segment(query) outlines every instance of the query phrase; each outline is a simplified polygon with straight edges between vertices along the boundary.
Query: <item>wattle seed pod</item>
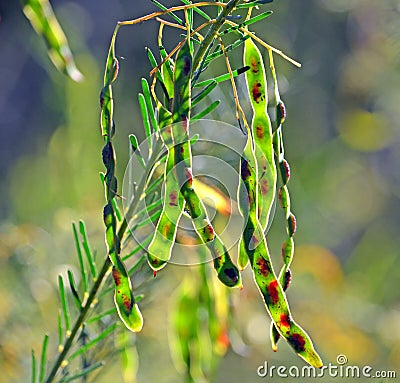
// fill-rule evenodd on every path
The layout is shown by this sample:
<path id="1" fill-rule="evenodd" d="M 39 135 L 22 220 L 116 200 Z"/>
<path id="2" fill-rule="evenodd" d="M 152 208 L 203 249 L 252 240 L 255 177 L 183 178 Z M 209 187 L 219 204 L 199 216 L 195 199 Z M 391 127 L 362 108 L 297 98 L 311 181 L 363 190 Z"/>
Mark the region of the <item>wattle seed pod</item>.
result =
<path id="1" fill-rule="evenodd" d="M 245 66 L 251 67 L 246 73 L 246 80 L 248 92 L 253 113 L 251 132 L 252 137 L 248 136 L 248 143 L 243 154 L 255 169 L 254 163 L 253 163 L 250 145 L 250 140 L 254 140 L 252 144 L 257 165 L 258 185 L 257 191 L 258 195 L 256 208 L 259 220 L 264 230 L 267 227 L 273 202 L 275 197 L 275 193 L 277 177 L 272 141 L 272 129 L 270 119 L 267 112 L 268 101 L 267 88 L 267 78 L 261 53 L 253 41 L 249 38 L 245 43 L 244 53 L 243 57 Z M 248 262 L 246 252 L 242 242 L 239 243 L 239 255 L 238 264 L 241 269 L 245 268 Z"/>
<path id="2" fill-rule="evenodd" d="M 253 202 L 257 185 L 257 178 L 255 170 L 250 166 L 248 160 L 242 157 L 240 170 L 241 178 L 249 196 L 247 209 L 248 213 L 248 218 L 243 235 L 243 241 L 253 272 L 254 278 L 260 292 L 263 297 L 267 310 L 278 333 L 285 338 L 299 356 L 311 365 L 318 368 L 322 367 L 322 362 L 319 356 L 314 349 L 311 339 L 307 334 L 292 318 L 282 285 L 278 280 L 273 269 L 263 229 L 258 219 L 255 209 L 250 206 Z M 241 201 L 243 207 L 245 201 Z"/>
<path id="3" fill-rule="evenodd" d="M 248 92 L 253 112 L 252 127 L 251 127 L 254 144 L 254 148 L 258 169 L 258 183 L 259 187 L 258 191 L 259 199 L 258 197 L 259 220 L 264 230 L 267 226 L 273 201 L 275 197 L 275 193 L 277 174 L 274 158 L 274 154 L 272 142 L 272 131 L 271 122 L 267 112 L 268 103 L 267 86 L 267 80 L 262 55 L 252 39 L 248 39 L 245 43 L 244 54 L 244 65 L 250 66 L 250 70 L 245 73 Z"/>
<path id="4" fill-rule="evenodd" d="M 116 234 L 116 222 L 112 204 L 109 202 L 104 209 L 104 220 L 106 227 L 106 241 L 109 256 L 113 264 L 112 273 L 115 285 L 114 299 L 119 316 L 128 329 L 134 332 L 140 332 L 143 326 L 143 317 L 136 303 L 135 302 L 130 279 L 125 267 L 119 256 L 120 246 L 118 237 Z"/>
<path id="5" fill-rule="evenodd" d="M 162 269 L 170 259 L 177 232 L 177 226 L 184 209 L 185 204 L 184 199 L 180 191 L 179 184 L 173 170 L 175 158 L 174 153 L 175 151 L 171 141 L 171 127 L 166 127 L 170 124 L 172 115 L 160 105 L 159 108 L 159 124 L 162 138 L 167 149 L 167 158 L 164 173 L 164 198 L 163 209 L 157 224 L 154 236 L 148 248 L 147 257 L 149 264 L 155 272 Z"/>
<path id="6" fill-rule="evenodd" d="M 120 240 L 117 234 L 116 221 L 116 217 L 113 205 L 113 201 L 117 192 L 117 180 L 115 176 L 115 155 L 112 143 L 112 138 L 115 128 L 113 120 L 113 114 L 112 83 L 117 77 L 119 65 L 114 52 L 115 35 L 114 35 L 108 55 L 104 80 L 104 86 L 101 92 L 101 123 L 103 136 L 106 142 L 102 152 L 102 159 L 107 171 L 105 177 L 106 198 L 107 202 L 103 211 L 103 218 L 106 228 L 105 234 L 108 251 L 108 255 L 113 265 L 112 271 L 115 287 L 114 299 L 119 316 L 127 328 L 133 332 L 137 332 L 141 330 L 143 325 L 143 318 L 137 305 L 135 302 L 130 279 L 126 269 L 120 257 Z"/>
<path id="7" fill-rule="evenodd" d="M 230 287 L 237 287 L 241 286 L 241 280 L 239 272 L 237 268 L 233 263 L 226 248 L 214 229 L 209 219 L 204 205 L 193 187 L 192 164 L 192 159 L 191 148 L 189 138 L 189 125 L 191 102 L 191 79 L 192 59 L 189 44 L 185 43 L 179 51 L 175 62 L 174 75 L 174 96 L 173 111 L 174 121 L 180 120 L 182 122 L 173 126 L 172 132 L 174 144 L 175 170 L 182 194 L 186 203 L 186 207 L 192 219 L 194 227 L 202 242 L 207 245 L 214 258 L 214 267 L 221 282 Z"/>

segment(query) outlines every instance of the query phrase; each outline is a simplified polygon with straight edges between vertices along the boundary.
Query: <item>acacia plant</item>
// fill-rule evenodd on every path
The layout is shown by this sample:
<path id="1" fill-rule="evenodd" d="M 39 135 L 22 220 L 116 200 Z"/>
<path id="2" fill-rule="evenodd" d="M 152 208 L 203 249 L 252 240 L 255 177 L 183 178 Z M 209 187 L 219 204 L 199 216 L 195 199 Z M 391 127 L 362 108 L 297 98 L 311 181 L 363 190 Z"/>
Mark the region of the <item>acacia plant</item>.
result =
<path id="1" fill-rule="evenodd" d="M 193 266 L 175 295 L 170 343 L 175 361 L 187 382 L 208 381 L 219 359 L 229 348 L 229 295 L 232 288 L 244 288 L 240 272 L 249 265 L 271 321 L 271 341 L 274 352 L 281 336 L 305 362 L 316 368 L 323 366 L 309 336 L 292 316 L 285 291 L 289 287 L 292 276 L 290 268 L 294 253 L 294 234 L 296 230 L 296 219 L 291 209 L 288 186 L 290 167 L 284 156 L 283 124 L 286 116 L 285 106 L 280 97 L 273 58 L 276 54 L 296 65 L 300 65 L 253 33 L 250 26 L 267 18 L 272 12 L 260 9 L 272 0 L 235 0 L 215 2 L 181 0 L 181 4 L 168 8 L 157 1 L 151 0 L 159 9 L 148 15 L 131 20 L 118 22 L 111 39 L 100 97 L 101 117 L 101 133 L 104 140 L 102 155 L 105 170 L 101 177 L 105 192 L 104 219 L 107 254 L 95 260 L 87 237 L 85 224 L 72 225 L 79 262 L 80 280 L 78 285 L 72 271 L 68 271 L 68 282 L 59 276 L 60 310 L 59 315 L 58 354 L 47 359 L 48 335 L 44 338 L 40 362 L 32 352 L 32 382 L 66 382 L 94 376 L 109 357 L 109 340 L 118 328 L 123 340 L 118 352 L 126 353 L 130 332 L 139 333 L 148 318 L 143 318 L 139 306 L 147 297 L 135 293 L 133 287 L 151 269 L 155 275 L 168 272 L 168 264 L 173 261 L 173 250 L 180 244 L 195 246 L 197 268 Z M 206 194 L 222 195 L 193 175 L 193 150 L 202 137 L 192 131 L 193 126 L 218 107 L 219 101 L 207 104 L 208 97 L 223 81 L 230 81 L 233 98 L 231 105 L 223 105 L 236 115 L 237 125 L 228 127 L 243 138 L 244 148 L 237 163 L 238 195 L 228 197 L 238 203 L 244 222 L 241 238 L 237 238 L 237 263 L 231 247 L 225 244 L 211 218 L 204 200 Z M 142 78 L 142 92 L 138 97 L 146 139 L 140 146 L 134 133 L 129 137 L 132 153 L 131 171 L 140 174 L 134 183 L 129 179 L 128 194 L 122 193 L 116 174 L 116 151 L 113 138 L 118 132 L 114 118 L 117 97 L 113 93 L 113 85 L 121 68 L 115 51 L 119 28 L 140 28 L 140 23 L 155 19 L 159 24 L 158 53 L 147 49 L 147 55 L 153 68 L 148 78 Z M 279 200 L 286 220 L 286 238 L 281 249 L 283 264 L 279 273 L 272 263 L 266 233 L 272 218 L 275 198 Z M 163 28 L 174 28 L 181 31 L 181 38 L 169 53 L 163 45 Z M 237 87 L 237 76 L 244 77 L 247 89 L 249 110 L 244 109 Z M 216 77 L 209 75 L 209 69 L 220 56 L 225 61 L 226 73 Z M 194 230 L 185 234 L 179 223 L 184 219 L 191 221 Z M 104 310 L 106 304 L 113 290 L 115 307 Z M 267 76 L 271 76 L 273 92 L 268 96 Z M 134 248 L 129 246 L 134 237 L 139 244 Z M 206 319 L 200 320 L 200 310 L 207 313 Z M 131 355 L 125 355 L 129 363 L 136 358 Z M 69 300 L 74 302 L 76 310 L 70 309 Z M 126 266 L 127 259 L 134 264 L 130 269 Z M 63 50 L 56 46 L 55 53 Z"/>

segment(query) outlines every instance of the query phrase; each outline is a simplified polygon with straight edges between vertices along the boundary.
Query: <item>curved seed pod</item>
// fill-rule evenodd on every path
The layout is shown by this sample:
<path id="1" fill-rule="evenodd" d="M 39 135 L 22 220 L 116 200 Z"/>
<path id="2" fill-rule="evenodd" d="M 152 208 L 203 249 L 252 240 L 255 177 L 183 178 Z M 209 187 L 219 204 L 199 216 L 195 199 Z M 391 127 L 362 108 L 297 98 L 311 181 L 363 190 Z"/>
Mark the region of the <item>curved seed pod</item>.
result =
<path id="1" fill-rule="evenodd" d="M 128 329 L 134 332 L 140 332 L 143 326 L 143 317 L 134 299 L 132 291 L 131 282 L 125 267 L 119 256 L 120 246 L 119 240 L 116 234 L 116 222 L 112 205 L 110 202 L 104 207 L 104 220 L 106 227 L 106 240 L 109 256 L 113 264 L 112 273 L 115 285 L 115 290 L 114 299 L 119 316 Z"/>
<path id="2" fill-rule="evenodd" d="M 267 80 L 262 55 L 252 39 L 248 39 L 245 43 L 244 56 L 244 65 L 251 67 L 245 74 L 250 101 L 253 110 L 252 129 L 252 134 L 254 142 L 254 149 L 258 166 L 258 179 L 259 189 L 258 191 L 259 197 L 258 201 L 259 219 L 264 231 L 267 226 L 272 205 L 275 195 L 275 188 L 277 177 L 272 140 L 272 129 L 270 119 L 267 112 L 268 103 L 267 86 Z"/>
<path id="3" fill-rule="evenodd" d="M 226 248 L 214 229 L 209 219 L 204 205 L 193 187 L 192 164 L 191 146 L 189 140 L 189 127 L 191 92 L 191 79 L 192 59 L 189 44 L 185 43 L 179 51 L 175 62 L 174 75 L 174 81 L 175 87 L 174 91 L 173 120 L 182 122 L 179 124 L 175 124 L 172 130 L 175 152 L 175 171 L 181 189 L 180 189 L 186 203 L 186 207 L 192 219 L 194 227 L 202 242 L 205 243 L 212 254 L 214 259 L 214 267 L 216 270 L 220 281 L 230 287 L 237 287 L 241 286 L 241 280 L 239 272 L 237 268 L 233 263 Z"/>
<path id="4" fill-rule="evenodd" d="M 294 215 L 291 211 L 290 195 L 287 185 L 290 178 L 290 168 L 289 164 L 284 157 L 285 154 L 282 130 L 282 125 L 286 118 L 286 109 L 284 104 L 280 97 L 272 53 L 270 51 L 270 60 L 272 76 L 274 81 L 274 102 L 276 110 L 276 120 L 275 122 L 276 128 L 273 139 L 273 144 L 278 168 L 282 185 L 279 190 L 278 195 L 279 202 L 285 213 L 287 238 L 282 245 L 282 257 L 284 264 L 281 269 L 279 275 L 279 282 L 285 291 L 289 286 L 291 278 L 290 266 L 293 260 L 295 246 L 293 237 L 296 230 L 297 223 Z M 273 350 L 277 351 L 277 343 L 279 340 L 278 332 L 275 326 L 271 323 L 270 332 L 270 336 Z"/>
<path id="5" fill-rule="evenodd" d="M 183 212 L 185 204 L 184 199 L 179 190 L 179 184 L 173 171 L 174 163 L 174 148 L 171 144 L 171 127 L 165 127 L 170 124 L 172 115 L 164 108 L 160 104 L 159 109 L 159 123 L 164 143 L 167 148 L 167 158 L 164 173 L 164 180 L 165 184 L 163 209 L 161 215 L 157 224 L 154 236 L 148 248 L 147 258 L 150 266 L 155 271 L 162 269 L 170 259 L 174 242 L 176 237 L 177 225 Z"/>
<path id="6" fill-rule="evenodd" d="M 115 80 L 118 74 L 119 65 L 115 55 L 115 40 L 116 30 L 112 39 L 110 48 L 107 60 L 104 78 L 104 86 L 101 92 L 100 101 L 102 110 L 101 117 L 101 123 L 103 136 L 106 142 L 102 152 L 102 159 L 107 171 L 105 175 L 106 198 L 107 202 L 104 208 L 103 214 L 103 218 L 106 228 L 105 238 L 108 251 L 108 255 L 113 265 L 112 272 L 115 285 L 115 290 L 114 299 L 119 316 L 127 328 L 133 332 L 137 332 L 141 330 L 143 325 L 143 318 L 137 305 L 135 302 L 130 279 L 126 269 L 120 257 L 120 239 L 118 236 L 116 226 L 116 215 L 113 204 L 114 198 L 117 192 L 117 180 L 115 176 L 115 155 L 112 143 L 112 139 L 115 129 L 113 118 L 112 84 Z"/>
<path id="7" fill-rule="evenodd" d="M 258 219 L 256 210 L 252 206 L 257 197 L 257 181 L 256 170 L 251 167 L 246 159 L 242 157 L 240 171 L 242 180 L 248 194 L 248 201 L 247 205 L 248 213 L 248 218 L 243 235 L 244 244 L 252 267 L 254 278 L 260 292 L 263 297 L 267 310 L 279 334 L 285 338 L 299 356 L 311 365 L 318 368 L 322 367 L 322 362 L 319 356 L 316 352 L 309 336 L 292 318 L 284 291 L 276 276 L 272 266 L 268 249 L 263 229 Z M 241 201 L 244 207 L 244 201 Z"/>
<path id="8" fill-rule="evenodd" d="M 246 73 L 246 80 L 249 97 L 253 112 L 251 135 L 248 136 L 248 142 L 244 151 L 244 155 L 254 169 L 257 169 L 258 180 L 257 181 L 258 186 L 257 189 L 258 196 L 256 206 L 257 212 L 259 220 L 264 230 L 267 228 L 271 210 L 275 196 L 275 192 L 277 177 L 272 140 L 272 129 L 270 119 L 267 112 L 268 101 L 266 73 L 261 53 L 253 41 L 249 38 L 245 43 L 244 53 L 243 57 L 244 65 L 251 68 Z M 239 254 L 238 263 L 240 268 L 244 269 L 249 261 L 243 244 L 241 239 L 239 246 Z M 250 146 L 250 140 L 253 140 L 253 150 Z M 257 161 L 257 166 L 256 168 L 253 161 Z"/>

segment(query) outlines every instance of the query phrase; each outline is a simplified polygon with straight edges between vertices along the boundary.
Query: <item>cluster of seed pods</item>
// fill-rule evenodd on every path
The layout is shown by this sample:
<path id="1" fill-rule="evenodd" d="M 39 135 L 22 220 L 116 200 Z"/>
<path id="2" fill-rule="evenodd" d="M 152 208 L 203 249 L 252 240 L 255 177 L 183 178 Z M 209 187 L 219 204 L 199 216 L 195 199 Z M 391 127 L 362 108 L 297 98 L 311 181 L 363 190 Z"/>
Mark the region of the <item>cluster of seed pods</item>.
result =
<path id="1" fill-rule="evenodd" d="M 104 85 L 100 97 L 102 134 L 105 141 L 105 145 L 102 152 L 103 162 L 106 168 L 106 172 L 104 179 L 107 202 L 103 211 L 103 217 L 106 228 L 106 242 L 108 249 L 108 255 L 112 263 L 112 274 L 115 286 L 114 299 L 119 316 L 128 329 L 134 332 L 141 331 L 143 324 L 143 317 L 135 301 L 129 276 L 125 266 L 120 257 L 120 239 L 117 233 L 117 223 L 113 202 L 117 192 L 117 180 L 115 176 L 115 154 L 112 141 L 112 138 L 115 132 L 115 127 L 113 119 L 113 110 L 114 104 L 112 96 L 112 84 L 115 80 L 118 74 L 119 63 L 115 56 L 114 46 L 115 40 L 115 34 L 113 39 L 107 59 L 106 68 L 104 79 Z"/>
<path id="2" fill-rule="evenodd" d="M 290 344 L 297 354 L 313 367 L 322 367 L 322 362 L 308 335 L 292 318 L 285 292 L 291 280 L 290 267 L 294 252 L 293 236 L 296 230 L 296 219 L 291 211 L 289 193 L 287 186 L 290 175 L 289 165 L 285 159 L 282 134 L 282 124 L 285 118 L 285 109 L 279 95 L 272 56 L 273 51 L 288 59 L 283 53 L 265 44 L 246 28 L 249 24 L 268 16 L 270 11 L 250 19 L 251 10 L 255 4 L 267 2 L 244 2 L 241 8 L 249 8 L 248 18 L 241 24 L 236 24 L 222 16 L 214 20 L 210 20 L 193 30 L 191 9 L 200 11 L 185 0 L 186 5 L 163 10 L 133 21 L 121 22 L 117 26 L 138 23 L 176 10 L 185 10 L 186 26 L 177 26 L 187 30 L 186 36 L 168 56 L 159 40 L 162 62 L 158 65 L 150 50 L 148 54 L 153 67 L 151 74 L 155 75 L 151 94 L 157 105 L 157 114 L 154 111 L 147 82 L 143 94 L 139 99 L 142 112 L 147 109 L 150 114 L 144 113 L 146 135 L 151 149 L 151 130 L 149 122 L 157 127 L 157 139 L 161 139 L 167 153 L 164 171 L 164 194 L 162 211 L 148 249 L 148 262 L 155 274 L 167 264 L 170 259 L 182 215 L 188 215 L 200 242 L 206 245 L 213 257 L 215 270 L 220 281 L 228 287 L 242 287 L 240 272 L 232 261 L 227 249 L 215 231 L 203 202 L 194 188 L 192 169 L 192 154 L 189 129 L 191 118 L 192 101 L 191 88 L 204 86 L 202 99 L 221 81 L 231 78 L 235 96 L 234 77 L 246 71 L 246 81 L 253 114 L 251 128 L 247 124 L 244 113 L 236 96 L 237 112 L 241 111 L 247 130 L 247 141 L 240 163 L 240 187 L 238 201 L 241 212 L 247 219 L 239 247 L 238 265 L 242 270 L 250 263 L 256 284 L 262 296 L 271 319 L 271 338 L 274 351 L 281 336 Z M 115 284 L 115 300 L 120 317 L 131 331 L 139 331 L 144 323 L 133 296 L 130 279 L 120 258 L 120 239 L 116 230 L 116 216 L 112 203 L 117 191 L 117 182 L 115 176 L 115 156 L 112 144 L 112 137 L 114 133 L 112 89 L 111 85 L 118 73 L 118 62 L 115 57 L 113 40 L 109 53 L 101 98 L 103 135 L 106 142 L 103 152 L 103 161 L 107 170 L 105 177 L 107 203 L 104 210 L 104 220 L 106 227 L 106 241 L 113 266 L 113 276 Z M 272 265 L 265 233 L 267 229 L 276 193 L 278 172 L 283 183 L 278 192 L 278 199 L 285 212 L 287 237 L 282 247 L 282 253 L 284 264 L 278 277 Z M 192 59 L 194 37 L 204 26 L 211 25 L 210 32 L 219 22 L 228 24 L 234 30 L 246 35 L 230 47 L 224 47 L 221 37 L 216 28 L 210 39 L 218 38 L 221 45 L 220 52 L 210 54 L 206 51 Z M 274 105 L 277 111 L 277 121 L 273 127 L 268 114 L 267 80 L 262 55 L 253 41 L 258 42 L 268 48 L 275 89 Z M 229 74 L 195 84 L 201 68 L 220 54 L 225 54 Z M 244 42 L 244 68 L 232 71 L 225 52 Z M 203 6 L 210 5 L 219 6 L 229 13 L 240 3 L 232 0 L 228 3 L 197 3 Z M 161 83 L 166 99 L 164 103 L 158 100 L 154 88 L 157 80 Z M 198 42 L 201 48 L 205 42 L 211 43 L 207 35 L 204 40 Z M 175 62 L 171 57 L 176 53 Z M 209 112 L 210 106 L 203 113 Z"/>
<path id="3" fill-rule="evenodd" d="M 289 177 L 289 169 L 286 161 L 278 155 L 278 163 L 283 184 L 279 192 L 280 201 L 286 212 L 288 237 L 283 247 L 284 265 L 279 279 L 274 272 L 264 231 L 273 199 L 277 180 L 273 156 L 274 148 L 279 155 L 283 149 L 281 130 L 275 132 L 274 138 L 280 142 L 279 146 L 273 145 L 273 138 L 271 124 L 266 111 L 267 104 L 265 100 L 267 85 L 263 60 L 260 52 L 251 40 L 245 42 L 244 64 L 250 66 L 250 70 L 246 74 L 247 86 L 254 114 L 252 128 L 248 133 L 248 140 L 241 160 L 240 175 L 246 193 L 239 193 L 239 205 L 247 220 L 244 231 L 240 251 L 240 257 L 244 257 L 241 251 L 245 251 L 253 271 L 254 279 L 263 298 L 268 312 L 272 318 L 273 339 L 277 340 L 279 335 L 283 336 L 299 356 L 315 367 L 322 367 L 322 362 L 315 350 L 309 336 L 292 318 L 284 290 L 287 286 L 287 278 L 289 267 L 293 254 L 293 235 L 295 231 L 295 221 L 294 216 L 290 211 L 290 207 L 286 185 Z M 263 187 L 263 182 L 269 182 L 266 192 Z M 279 129 L 283 119 L 280 114 Z M 279 99 L 278 108 L 283 105 Z M 276 347 L 276 340 L 272 345 Z M 243 266 L 245 261 L 241 260 Z"/>
<path id="4" fill-rule="evenodd" d="M 221 282 L 230 287 L 241 287 L 241 281 L 239 271 L 232 261 L 227 249 L 220 238 L 216 233 L 210 221 L 204 204 L 193 187 L 192 162 L 191 146 L 189 138 L 189 127 L 191 103 L 192 56 L 190 49 L 190 45 L 187 41 L 178 51 L 174 67 L 173 77 L 174 83 L 174 96 L 172 108 L 172 125 L 165 128 L 164 142 L 169 143 L 167 164 L 165 168 L 165 178 L 171 178 L 172 189 L 165 193 L 164 210 L 166 218 L 158 222 L 156 233 L 148 250 L 149 254 L 149 264 L 156 272 L 159 263 L 166 259 L 170 256 L 171 247 L 167 248 L 168 254 L 161 257 L 160 262 L 156 261 L 158 249 L 162 249 L 165 241 L 169 241 L 169 247 L 172 243 L 171 239 L 180 217 L 179 213 L 172 216 L 168 213 L 174 206 L 170 206 L 178 203 L 178 207 L 174 210 L 182 212 L 185 206 L 191 218 L 195 230 L 200 239 L 208 248 L 214 258 L 214 267 Z M 170 166 L 174 166 L 174 172 L 170 172 Z M 166 135 L 171 134 L 172 140 Z M 179 199 L 183 197 L 184 203 Z M 172 222 L 174 217 L 176 221 Z"/>

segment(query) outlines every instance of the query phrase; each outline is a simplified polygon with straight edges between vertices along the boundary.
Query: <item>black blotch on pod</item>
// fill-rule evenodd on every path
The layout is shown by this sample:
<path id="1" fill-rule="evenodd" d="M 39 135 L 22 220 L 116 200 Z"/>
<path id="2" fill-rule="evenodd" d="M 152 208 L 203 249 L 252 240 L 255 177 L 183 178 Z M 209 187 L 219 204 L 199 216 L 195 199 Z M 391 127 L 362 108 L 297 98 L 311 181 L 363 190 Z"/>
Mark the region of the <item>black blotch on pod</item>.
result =
<path id="1" fill-rule="evenodd" d="M 287 290 L 291 283 L 292 278 L 292 274 L 289 268 L 288 270 L 286 270 L 284 278 L 283 289 L 285 291 Z"/>
<path id="2" fill-rule="evenodd" d="M 288 337 L 288 341 L 292 346 L 295 350 L 297 352 L 301 352 L 305 350 L 305 341 L 304 337 L 300 334 L 296 333 L 294 333 Z"/>
<path id="3" fill-rule="evenodd" d="M 102 159 L 104 164 L 107 169 L 108 171 L 111 164 L 112 166 L 113 154 L 113 147 L 111 143 L 112 142 L 107 142 L 103 148 L 102 153 Z"/>
<path id="4" fill-rule="evenodd" d="M 245 180 L 252 175 L 249 169 L 249 165 L 248 161 L 244 158 L 242 156 L 241 161 L 241 176 L 243 180 Z"/>
<path id="5" fill-rule="evenodd" d="M 226 276 L 231 280 L 233 286 L 234 285 L 237 283 L 237 282 L 239 278 L 237 272 L 234 268 L 225 268 L 223 271 Z"/>

